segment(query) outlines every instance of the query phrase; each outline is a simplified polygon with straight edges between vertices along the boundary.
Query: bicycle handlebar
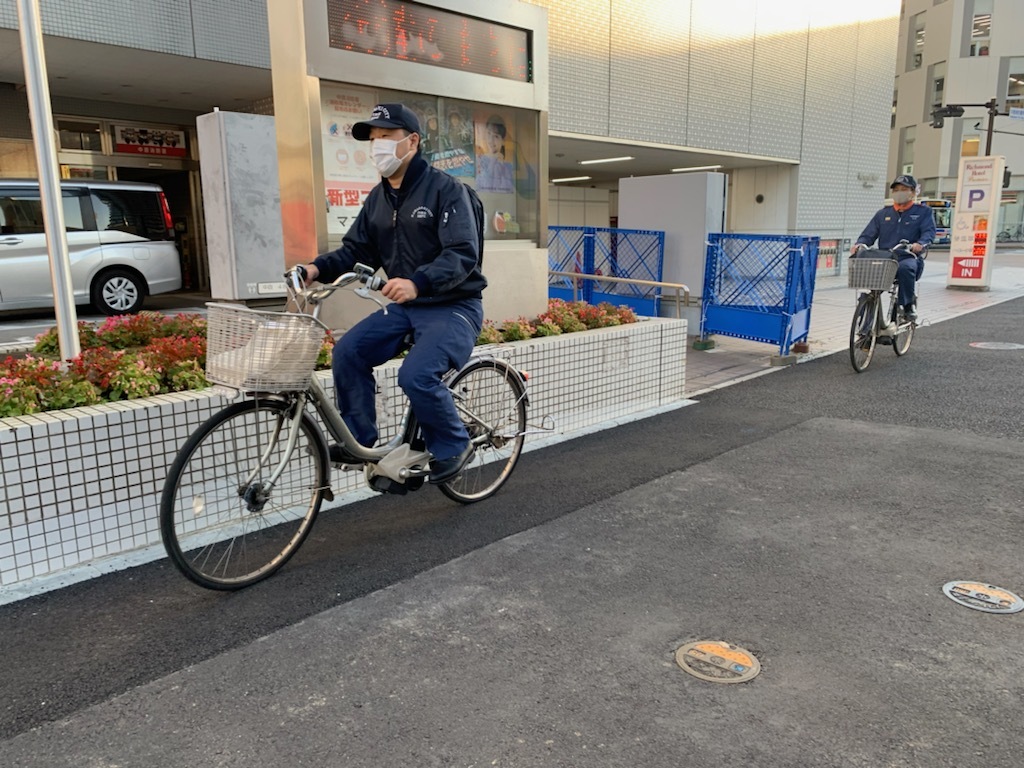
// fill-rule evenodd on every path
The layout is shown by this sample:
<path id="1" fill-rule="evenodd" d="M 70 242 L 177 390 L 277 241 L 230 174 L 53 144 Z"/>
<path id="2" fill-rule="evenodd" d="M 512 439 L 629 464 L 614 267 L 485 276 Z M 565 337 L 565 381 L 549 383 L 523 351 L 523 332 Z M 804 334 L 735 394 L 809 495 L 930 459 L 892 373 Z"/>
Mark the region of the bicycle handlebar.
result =
<path id="1" fill-rule="evenodd" d="M 363 284 L 354 291 L 360 296 L 371 300 L 384 307 L 383 303 L 375 297 L 369 295 L 369 291 L 380 291 L 386 283 L 385 279 L 376 275 L 373 268 L 358 262 L 351 272 L 346 272 L 330 283 L 313 288 L 307 288 L 308 271 L 304 265 L 298 265 L 284 272 L 286 287 L 292 301 L 303 307 L 306 300 L 315 305 L 319 304 L 336 291 L 357 281 Z"/>

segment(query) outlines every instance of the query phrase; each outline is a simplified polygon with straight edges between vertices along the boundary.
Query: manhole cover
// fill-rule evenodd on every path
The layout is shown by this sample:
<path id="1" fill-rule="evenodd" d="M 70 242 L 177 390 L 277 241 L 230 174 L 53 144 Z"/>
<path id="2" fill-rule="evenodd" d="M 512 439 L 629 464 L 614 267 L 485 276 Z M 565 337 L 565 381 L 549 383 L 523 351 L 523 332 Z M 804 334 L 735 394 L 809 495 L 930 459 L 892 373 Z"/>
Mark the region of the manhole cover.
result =
<path id="1" fill-rule="evenodd" d="M 760 671 L 760 664 L 754 655 L 741 647 L 721 641 L 705 640 L 686 644 L 677 649 L 675 657 L 678 665 L 686 672 L 703 680 L 720 683 L 736 683 L 745 682 L 755 677 Z"/>
<path id="2" fill-rule="evenodd" d="M 974 348 L 990 350 L 1024 350 L 1024 344 L 1008 342 L 973 342 L 969 345 Z"/>
<path id="3" fill-rule="evenodd" d="M 973 609 L 987 612 L 1009 614 L 1024 610 L 1024 600 L 1017 595 L 1003 588 L 978 582 L 968 581 L 954 581 L 943 585 L 943 592 L 954 601 Z"/>

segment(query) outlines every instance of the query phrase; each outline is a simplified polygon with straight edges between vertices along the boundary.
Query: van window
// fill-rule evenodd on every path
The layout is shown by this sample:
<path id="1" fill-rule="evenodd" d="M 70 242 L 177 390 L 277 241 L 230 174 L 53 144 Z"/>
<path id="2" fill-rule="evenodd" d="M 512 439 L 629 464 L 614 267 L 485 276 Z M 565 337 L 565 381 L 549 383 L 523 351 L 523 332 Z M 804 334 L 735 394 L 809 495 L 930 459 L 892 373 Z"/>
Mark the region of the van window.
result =
<path id="1" fill-rule="evenodd" d="M 92 189 L 92 200 L 98 231 L 111 230 L 125 232 L 151 240 L 167 240 L 167 231 L 158 195 L 153 192 L 116 190 L 110 189 Z"/>
<path id="2" fill-rule="evenodd" d="M 43 211 L 39 189 L 0 189 L 0 234 L 12 235 L 44 233 Z M 83 219 L 83 194 L 74 191 L 62 190 L 63 214 L 67 231 L 82 231 L 86 229 Z"/>

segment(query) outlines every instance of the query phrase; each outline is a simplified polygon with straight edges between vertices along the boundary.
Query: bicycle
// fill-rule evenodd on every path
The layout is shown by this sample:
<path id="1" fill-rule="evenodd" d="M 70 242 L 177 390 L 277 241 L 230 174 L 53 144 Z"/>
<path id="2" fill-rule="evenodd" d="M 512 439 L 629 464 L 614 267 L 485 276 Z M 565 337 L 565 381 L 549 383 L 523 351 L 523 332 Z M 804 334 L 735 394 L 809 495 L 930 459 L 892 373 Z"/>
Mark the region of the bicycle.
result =
<path id="1" fill-rule="evenodd" d="M 851 326 L 849 350 L 851 364 L 857 373 L 863 372 L 871 362 L 877 343 L 892 346 L 896 356 L 903 356 L 908 352 L 913 339 L 916 324 L 905 317 L 903 309 L 898 300 L 898 284 L 896 280 L 899 253 L 906 252 L 904 241 L 891 251 L 874 249 L 877 257 L 861 255 L 849 260 L 848 287 L 864 291 L 859 295 Z M 889 295 L 888 304 L 883 314 L 883 294 L 887 291 Z"/>
<path id="2" fill-rule="evenodd" d="M 996 238 L 998 242 L 1002 243 L 1009 242 L 1020 242 L 1024 241 L 1024 225 L 1018 225 L 1016 229 L 1011 232 L 1009 228 L 1003 230 L 998 233 Z"/>
<path id="3" fill-rule="evenodd" d="M 328 445 L 313 412 L 348 454 L 362 462 L 366 483 L 377 492 L 403 493 L 420 488 L 429 474 L 430 453 L 426 449 L 410 406 L 406 404 L 396 435 L 383 446 L 369 447 L 358 444 L 322 384 L 312 375 L 327 329 L 319 319 L 322 302 L 336 291 L 358 281 L 354 292 L 387 308 L 369 292 L 385 284 L 368 266 L 359 265 L 330 284 L 304 290 L 300 267 L 285 273 L 290 303 L 297 312 L 269 312 L 238 305 L 213 303 L 208 305 L 207 379 L 236 391 L 245 398 L 216 413 L 190 435 L 173 462 L 162 491 L 160 514 L 162 542 L 173 564 L 190 580 L 209 589 L 231 590 L 249 586 L 275 573 L 295 554 L 309 533 L 324 500 L 332 501 Z M 474 355 L 461 369 L 450 371 L 444 378 L 477 451 L 459 475 L 437 486 L 448 497 L 465 505 L 491 497 L 509 479 L 522 451 L 527 425 L 527 376 L 504 360 Z"/>

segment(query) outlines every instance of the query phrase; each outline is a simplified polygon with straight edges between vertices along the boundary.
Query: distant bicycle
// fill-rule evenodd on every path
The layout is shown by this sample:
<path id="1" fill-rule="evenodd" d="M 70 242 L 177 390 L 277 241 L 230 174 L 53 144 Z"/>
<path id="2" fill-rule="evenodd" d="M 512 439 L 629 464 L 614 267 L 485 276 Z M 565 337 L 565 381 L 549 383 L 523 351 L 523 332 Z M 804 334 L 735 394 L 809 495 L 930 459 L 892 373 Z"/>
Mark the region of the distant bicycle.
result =
<path id="1" fill-rule="evenodd" d="M 207 378 L 247 395 L 211 417 L 188 438 L 171 466 L 163 490 L 160 509 L 161 537 L 171 561 L 189 580 L 209 589 L 236 590 L 268 577 L 284 565 L 305 540 L 324 500 L 332 500 L 329 453 L 322 426 L 353 460 L 347 468 L 361 470 L 369 487 L 380 492 L 403 494 L 421 487 L 428 475 L 431 455 L 426 449 L 414 414 L 407 404 L 396 436 L 385 445 L 371 448 L 358 443 L 334 406 L 333 399 L 312 372 L 327 329 L 318 319 L 322 302 L 339 288 L 358 282 L 355 293 L 384 305 L 368 292 L 381 289 L 384 281 L 361 263 L 331 284 L 304 290 L 301 266 L 286 273 L 291 303 L 301 311 L 290 313 L 260 311 L 238 305 L 210 304 L 208 314 Z M 463 366 L 444 377 L 476 452 L 461 473 L 437 486 L 446 496 L 463 504 L 488 499 L 507 481 L 521 453 L 527 428 L 526 376 L 504 360 L 475 355 Z"/>
<path id="2" fill-rule="evenodd" d="M 916 325 L 904 316 L 904 312 L 898 300 L 898 285 L 896 281 L 899 255 L 909 252 L 907 240 L 902 242 L 891 250 L 874 249 L 863 251 L 856 257 L 849 260 L 848 286 L 864 292 L 859 295 L 850 331 L 849 351 L 851 364 L 857 373 L 863 372 L 871 362 L 877 344 L 891 345 L 897 357 L 905 355 L 909 349 L 913 339 Z M 888 302 L 883 306 L 883 295 L 888 291 Z"/>
<path id="3" fill-rule="evenodd" d="M 1006 242 L 1020 242 L 1024 241 L 1024 225 L 1020 224 L 1016 227 L 1016 230 L 1012 231 L 1007 228 L 997 234 L 997 242 L 1005 243 Z"/>

